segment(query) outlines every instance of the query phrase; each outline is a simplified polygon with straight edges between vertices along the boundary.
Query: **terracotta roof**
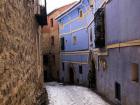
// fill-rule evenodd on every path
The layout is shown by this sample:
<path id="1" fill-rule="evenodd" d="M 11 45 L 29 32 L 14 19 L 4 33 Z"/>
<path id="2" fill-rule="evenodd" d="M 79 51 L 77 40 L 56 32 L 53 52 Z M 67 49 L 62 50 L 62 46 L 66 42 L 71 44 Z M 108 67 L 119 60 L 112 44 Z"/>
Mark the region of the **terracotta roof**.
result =
<path id="1" fill-rule="evenodd" d="M 69 8 L 75 4 L 77 2 L 73 2 L 73 3 L 68 4 L 56 9 L 49 13 L 48 16 L 52 14 L 57 11 L 62 10 L 64 9 L 62 8 Z"/>
<path id="2" fill-rule="evenodd" d="M 80 3 L 81 3 L 82 0 L 81 0 L 77 2 L 76 2 L 69 8 L 62 13 L 58 16 L 55 18 L 57 19 L 63 15 L 67 12 L 68 12 Z"/>

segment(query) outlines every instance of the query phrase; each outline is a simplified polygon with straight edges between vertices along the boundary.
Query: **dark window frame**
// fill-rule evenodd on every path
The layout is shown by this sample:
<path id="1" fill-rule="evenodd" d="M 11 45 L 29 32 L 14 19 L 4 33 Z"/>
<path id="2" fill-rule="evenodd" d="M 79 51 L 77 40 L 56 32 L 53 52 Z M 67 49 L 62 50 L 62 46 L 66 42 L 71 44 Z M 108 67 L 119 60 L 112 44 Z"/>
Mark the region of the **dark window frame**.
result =
<path id="1" fill-rule="evenodd" d="M 51 45 L 54 46 L 55 45 L 54 36 L 51 36 Z"/>
<path id="2" fill-rule="evenodd" d="M 66 63 L 62 62 L 62 70 L 65 71 L 65 64 Z"/>
<path id="3" fill-rule="evenodd" d="M 79 73 L 82 74 L 83 74 L 83 69 L 82 65 L 79 65 Z"/>
<path id="4" fill-rule="evenodd" d="M 115 82 L 115 98 L 119 100 L 120 102 L 121 100 L 121 85 L 117 82 Z"/>
<path id="5" fill-rule="evenodd" d="M 48 65 L 49 63 L 49 55 L 45 54 L 44 56 L 43 54 L 43 63 L 44 65 Z"/>
<path id="6" fill-rule="evenodd" d="M 95 30 L 94 28 L 95 34 L 95 47 L 98 48 L 105 48 L 105 8 L 99 8 L 96 12 L 94 16 L 95 22 Z"/>
<path id="7" fill-rule="evenodd" d="M 50 20 L 50 24 L 52 28 L 54 26 L 54 22 L 52 17 Z"/>
<path id="8" fill-rule="evenodd" d="M 56 56 L 54 55 L 52 55 L 53 62 L 55 65 L 56 61 Z"/>
<path id="9" fill-rule="evenodd" d="M 93 40 L 93 31 L 91 26 L 90 31 L 90 42 L 94 41 Z"/>
<path id="10" fill-rule="evenodd" d="M 61 49 L 62 51 L 65 50 L 65 38 L 63 36 L 61 39 Z"/>
<path id="11" fill-rule="evenodd" d="M 79 10 L 79 17 L 82 18 L 83 16 L 83 11 L 81 10 Z"/>

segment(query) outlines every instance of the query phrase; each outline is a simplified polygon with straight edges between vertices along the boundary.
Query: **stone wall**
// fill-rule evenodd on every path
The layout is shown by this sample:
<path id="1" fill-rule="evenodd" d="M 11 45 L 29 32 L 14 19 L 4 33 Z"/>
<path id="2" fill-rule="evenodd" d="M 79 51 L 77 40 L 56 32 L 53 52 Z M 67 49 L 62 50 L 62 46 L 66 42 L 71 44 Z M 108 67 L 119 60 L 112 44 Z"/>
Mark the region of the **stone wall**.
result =
<path id="1" fill-rule="evenodd" d="M 48 18 L 47 22 L 48 20 L 48 25 L 44 27 L 43 28 L 42 33 L 43 31 L 42 40 L 42 52 L 44 55 L 48 55 L 49 57 L 49 65 L 48 63 L 47 67 L 44 68 L 45 71 L 45 68 L 47 68 L 47 71 L 46 69 L 49 78 L 49 75 L 51 79 L 49 80 L 59 80 L 59 76 L 60 62 L 60 43 L 59 32 L 59 28 L 57 20 L 55 18 L 62 13 L 67 9 L 71 7 L 74 3 L 72 3 L 67 5 L 66 5 L 55 10 L 48 14 L 48 15 L 47 19 Z M 51 44 L 51 37 L 54 37 L 54 45 Z M 53 28 L 51 25 L 51 19 L 53 19 Z M 55 56 L 55 60 L 54 61 L 53 56 Z"/>
<path id="2" fill-rule="evenodd" d="M 33 2 L 30 1 L 32 0 L 0 0 L 0 105 L 35 105 L 37 96 L 41 90 L 43 81 L 42 77 L 41 60 L 39 45 L 39 29 L 34 17 L 34 6 Z"/>

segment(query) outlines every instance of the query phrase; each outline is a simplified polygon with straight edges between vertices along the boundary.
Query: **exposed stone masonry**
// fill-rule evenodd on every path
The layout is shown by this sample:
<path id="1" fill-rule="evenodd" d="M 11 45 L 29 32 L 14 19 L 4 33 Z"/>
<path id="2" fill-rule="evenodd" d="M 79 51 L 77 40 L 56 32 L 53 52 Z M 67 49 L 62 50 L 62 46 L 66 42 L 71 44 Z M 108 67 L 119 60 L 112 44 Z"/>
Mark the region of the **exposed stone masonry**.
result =
<path id="1" fill-rule="evenodd" d="M 39 29 L 34 17 L 34 5 L 32 1 L 33 0 L 0 0 L 0 105 L 35 105 L 36 103 L 36 98 L 42 88 L 43 79 L 42 78 L 42 72 L 40 54 L 39 47 Z"/>

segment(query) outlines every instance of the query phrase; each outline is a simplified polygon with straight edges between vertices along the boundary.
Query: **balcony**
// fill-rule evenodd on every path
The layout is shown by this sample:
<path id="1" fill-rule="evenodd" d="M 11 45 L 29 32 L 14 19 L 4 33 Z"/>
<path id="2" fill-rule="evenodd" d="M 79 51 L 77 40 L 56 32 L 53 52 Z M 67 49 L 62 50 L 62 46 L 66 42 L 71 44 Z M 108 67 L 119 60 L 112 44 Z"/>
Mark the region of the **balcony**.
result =
<path id="1" fill-rule="evenodd" d="M 47 15 L 46 4 L 46 0 L 45 1 L 45 6 L 40 6 L 42 5 L 37 6 L 37 13 L 36 11 L 35 16 L 37 23 L 43 27 L 45 25 L 47 25 Z"/>
<path id="2" fill-rule="evenodd" d="M 95 47 L 98 48 L 104 48 L 105 46 L 105 29 L 104 16 L 104 8 L 100 8 L 100 10 L 99 8 L 95 14 Z"/>

